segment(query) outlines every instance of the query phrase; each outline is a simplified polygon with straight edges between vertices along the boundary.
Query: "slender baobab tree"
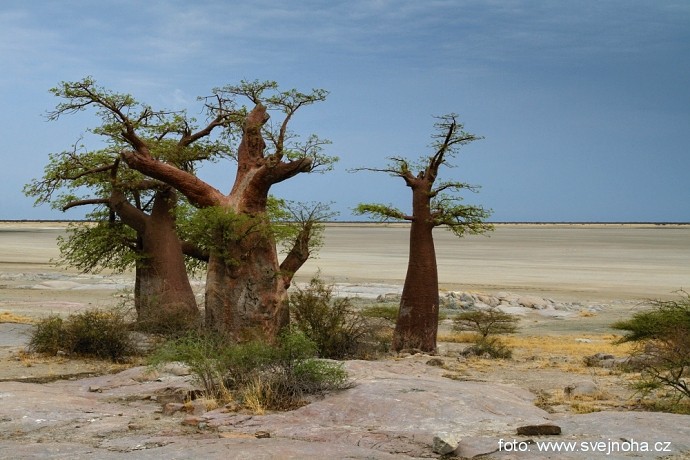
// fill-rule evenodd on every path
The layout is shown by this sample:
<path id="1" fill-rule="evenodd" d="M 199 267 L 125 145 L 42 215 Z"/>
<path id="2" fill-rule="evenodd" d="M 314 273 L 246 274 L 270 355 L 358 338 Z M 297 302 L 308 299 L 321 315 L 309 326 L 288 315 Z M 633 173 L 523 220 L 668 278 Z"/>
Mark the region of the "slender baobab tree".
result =
<path id="1" fill-rule="evenodd" d="M 475 135 L 465 132 L 462 124 L 457 121 L 457 115 L 450 114 L 437 117 L 432 145 L 433 152 L 413 164 L 405 158 L 393 157 L 390 164 L 383 168 L 358 168 L 366 171 L 383 172 L 402 179 L 412 192 L 412 213 L 408 214 L 390 205 L 376 204 L 361 204 L 355 209 L 358 214 L 368 214 L 384 221 L 411 221 L 408 266 L 398 313 L 393 344 L 395 350 L 410 348 L 432 351 L 436 349 L 439 307 L 438 278 L 436 255 L 432 231 L 441 225 L 460 237 L 467 233 L 478 234 L 491 230 L 492 226 L 484 222 L 491 213 L 480 206 L 463 205 L 457 192 L 477 189 L 465 183 L 454 181 L 439 181 L 438 177 L 441 166 L 450 166 L 448 160 L 454 158 L 460 147 L 478 139 Z"/>

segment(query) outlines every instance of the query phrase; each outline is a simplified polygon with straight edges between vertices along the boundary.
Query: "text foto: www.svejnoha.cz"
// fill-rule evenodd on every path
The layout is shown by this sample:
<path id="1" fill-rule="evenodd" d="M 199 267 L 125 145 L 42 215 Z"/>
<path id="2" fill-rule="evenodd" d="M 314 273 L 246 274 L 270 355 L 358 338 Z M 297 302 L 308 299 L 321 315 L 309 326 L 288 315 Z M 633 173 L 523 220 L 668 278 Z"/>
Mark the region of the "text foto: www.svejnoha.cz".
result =
<path id="1" fill-rule="evenodd" d="M 570 452 L 597 453 L 608 455 L 612 453 L 624 452 L 672 452 L 670 441 L 636 441 L 633 439 L 627 440 L 627 439 L 599 441 L 522 441 L 514 439 L 511 440 L 499 439 L 498 443 L 499 451 L 516 452 Z"/>

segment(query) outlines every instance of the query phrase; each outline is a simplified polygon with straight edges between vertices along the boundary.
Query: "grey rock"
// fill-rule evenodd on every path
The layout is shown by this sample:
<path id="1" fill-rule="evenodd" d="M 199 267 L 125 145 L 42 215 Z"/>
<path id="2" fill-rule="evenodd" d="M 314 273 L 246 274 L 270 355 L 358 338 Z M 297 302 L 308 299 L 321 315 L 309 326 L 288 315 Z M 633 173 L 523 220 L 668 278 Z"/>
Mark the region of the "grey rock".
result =
<path id="1" fill-rule="evenodd" d="M 564 394 L 569 397 L 580 396 L 586 395 L 589 396 L 593 395 L 600 391 L 598 385 L 592 381 L 582 381 L 566 386 L 564 389 Z"/>
<path id="2" fill-rule="evenodd" d="M 561 427 L 553 424 L 541 424 L 539 425 L 527 425 L 518 427 L 516 431 L 517 435 L 524 436 L 533 436 L 556 435 L 561 435 Z"/>
<path id="3" fill-rule="evenodd" d="M 167 363 L 162 367 L 161 372 L 167 373 L 176 376 L 186 376 L 191 374 L 191 371 L 188 365 L 180 362 L 170 362 L 172 363 Z"/>
<path id="4" fill-rule="evenodd" d="M 522 296 L 516 301 L 524 307 L 529 308 L 540 310 L 547 308 L 550 304 L 549 301 L 540 297 L 532 296 Z"/>
<path id="5" fill-rule="evenodd" d="M 432 448 L 433 452 L 441 455 L 445 455 L 454 452 L 458 447 L 462 438 L 460 436 L 458 433 L 450 432 L 443 432 L 436 434 L 433 439 Z"/>
<path id="6" fill-rule="evenodd" d="M 168 403 L 164 405 L 162 411 L 164 415 L 172 415 L 180 411 L 184 410 L 185 406 L 183 403 L 177 403 L 171 402 L 173 403 Z"/>

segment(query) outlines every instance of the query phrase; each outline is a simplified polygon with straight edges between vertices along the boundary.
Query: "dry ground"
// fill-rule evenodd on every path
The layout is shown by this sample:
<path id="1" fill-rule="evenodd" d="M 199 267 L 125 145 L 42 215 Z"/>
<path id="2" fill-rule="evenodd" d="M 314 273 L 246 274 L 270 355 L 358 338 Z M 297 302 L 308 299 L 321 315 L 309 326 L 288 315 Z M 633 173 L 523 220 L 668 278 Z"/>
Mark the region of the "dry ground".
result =
<path id="1" fill-rule="evenodd" d="M 597 313 L 575 313 L 567 319 L 548 318 L 532 312 L 521 319 L 520 332 L 506 339 L 515 351 L 512 360 L 465 359 L 457 356 L 464 345 L 451 331 L 448 322 L 442 324 L 439 357 L 446 376 L 451 379 L 510 384 L 526 389 L 538 396 L 537 403 L 550 412 L 567 413 L 650 408 L 629 386 L 635 375 L 614 369 L 586 367 L 582 358 L 597 353 L 608 353 L 622 357 L 627 351 L 624 346 L 613 345 L 616 333 L 607 327 L 614 321 L 625 318 L 645 307 L 645 298 L 670 297 L 690 279 L 690 227 L 592 228 L 536 228 L 508 226 L 489 239 L 474 239 L 471 246 L 440 238 L 439 259 L 443 288 L 494 293 L 500 290 L 550 297 L 597 307 Z M 64 315 L 87 308 L 112 306 L 123 301 L 121 288 L 131 282 L 128 275 L 81 276 L 74 272 L 57 270 L 49 261 L 57 255 L 54 238 L 64 230 L 64 226 L 55 224 L 38 228 L 35 224 L 11 225 L 0 225 L 0 381 L 16 380 L 37 382 L 115 372 L 124 366 L 96 360 L 78 360 L 65 357 L 43 357 L 25 353 L 23 349 L 30 323 L 50 313 Z M 375 282 L 398 290 L 404 274 L 406 233 L 404 228 L 391 227 L 384 231 L 336 226 L 328 229 L 320 258 L 309 263 L 301 277 L 304 281 L 321 267 L 325 279 L 363 287 Z M 587 396 L 568 396 L 563 389 L 584 381 L 593 382 L 599 390 Z M 456 283 L 459 279 L 468 280 L 467 284 Z"/>

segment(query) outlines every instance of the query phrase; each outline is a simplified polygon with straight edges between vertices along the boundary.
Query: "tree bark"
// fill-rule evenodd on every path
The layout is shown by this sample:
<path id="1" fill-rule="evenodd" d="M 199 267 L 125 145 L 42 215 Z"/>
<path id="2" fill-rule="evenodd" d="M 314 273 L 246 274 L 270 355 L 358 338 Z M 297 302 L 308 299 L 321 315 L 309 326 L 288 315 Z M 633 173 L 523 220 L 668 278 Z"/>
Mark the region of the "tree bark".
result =
<path id="1" fill-rule="evenodd" d="M 168 187 L 156 193 L 151 214 L 147 215 L 127 202 L 119 191 L 113 193 L 113 208 L 125 224 L 129 225 L 137 231 L 142 258 L 136 263 L 135 284 L 135 304 L 138 322 L 147 327 L 159 330 L 174 330 L 195 327 L 198 323 L 200 315 L 186 270 L 181 243 L 176 233 L 173 210 L 176 203 L 175 191 Z"/>
<path id="2" fill-rule="evenodd" d="M 264 228 L 257 228 L 236 241 L 224 241 L 222 250 L 212 250 L 209 259 L 206 288 L 206 326 L 238 341 L 260 338 L 274 339 L 288 322 L 289 316 L 286 303 L 287 295 L 287 286 L 279 270 L 275 243 Z M 256 218 L 263 220 L 257 226 L 269 225 L 263 218 Z"/>
<path id="3" fill-rule="evenodd" d="M 433 230 L 434 226 L 431 220 L 429 193 L 431 183 L 421 180 L 417 180 L 411 185 L 413 193 L 413 219 L 411 224 L 408 266 L 397 319 L 393 342 L 393 348 L 397 351 L 408 348 L 417 349 L 427 352 L 432 352 L 436 350 L 439 307 L 438 278 L 435 250 L 433 239 Z"/>

